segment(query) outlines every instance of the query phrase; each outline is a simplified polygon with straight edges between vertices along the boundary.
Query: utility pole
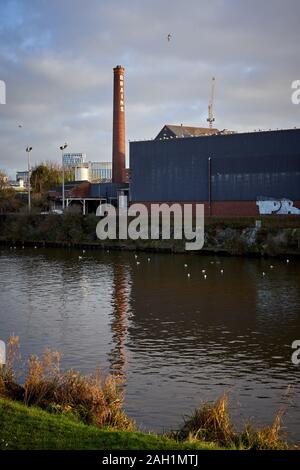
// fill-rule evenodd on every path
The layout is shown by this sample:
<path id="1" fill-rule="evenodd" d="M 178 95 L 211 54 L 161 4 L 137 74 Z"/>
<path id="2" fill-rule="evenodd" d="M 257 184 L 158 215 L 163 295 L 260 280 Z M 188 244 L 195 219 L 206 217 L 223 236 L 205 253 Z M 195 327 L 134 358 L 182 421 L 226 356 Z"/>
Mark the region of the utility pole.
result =
<path id="1" fill-rule="evenodd" d="M 28 158 L 28 211 L 30 214 L 31 208 L 31 180 L 30 182 L 31 177 L 31 173 L 30 156 L 30 152 L 32 151 L 32 147 L 28 146 L 26 149 L 27 154 Z"/>
<path id="2" fill-rule="evenodd" d="M 67 147 L 68 146 L 66 142 L 64 145 L 60 146 L 60 150 L 62 151 L 62 209 L 64 212 L 65 206 L 65 180 L 64 165 L 64 161 L 63 157 L 64 155 L 64 151 Z"/>

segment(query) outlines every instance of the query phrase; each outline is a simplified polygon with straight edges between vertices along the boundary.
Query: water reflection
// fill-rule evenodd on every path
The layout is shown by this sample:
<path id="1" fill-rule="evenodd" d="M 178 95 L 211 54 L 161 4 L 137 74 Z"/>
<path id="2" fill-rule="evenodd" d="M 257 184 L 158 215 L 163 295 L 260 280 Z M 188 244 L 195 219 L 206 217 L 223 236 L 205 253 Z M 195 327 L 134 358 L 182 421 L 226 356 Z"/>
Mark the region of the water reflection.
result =
<path id="1" fill-rule="evenodd" d="M 126 359 L 126 351 L 125 344 L 127 335 L 129 308 L 129 302 L 131 290 L 130 273 L 128 268 L 123 264 L 114 264 L 113 271 L 113 311 L 111 315 L 111 324 L 113 347 L 109 354 L 110 361 L 111 363 L 112 373 L 118 377 L 122 383 L 126 383 L 126 377 L 125 368 L 127 360 Z"/>
<path id="2" fill-rule="evenodd" d="M 80 261 L 76 250 L 25 250 L 13 252 L 3 250 L 0 256 L 0 337 L 6 339 L 11 333 L 20 334 L 23 354 L 40 353 L 47 347 L 62 351 L 64 366 L 92 372 L 98 364 L 107 372 L 112 370 L 126 385 L 126 409 L 142 428 L 160 431 L 176 427 L 184 415 L 189 413 L 203 399 L 214 399 L 229 389 L 236 423 L 251 417 L 263 424 L 269 424 L 280 407 L 289 405 L 285 423 L 294 438 L 300 440 L 300 370 L 291 363 L 291 343 L 300 337 L 300 262 L 293 261 L 288 265 L 282 260 L 273 261 L 273 270 L 268 260 L 193 256 L 151 255 L 139 254 L 137 263 L 133 253 L 87 252 Z M 203 278 L 202 270 L 206 271 L 207 279 Z"/>

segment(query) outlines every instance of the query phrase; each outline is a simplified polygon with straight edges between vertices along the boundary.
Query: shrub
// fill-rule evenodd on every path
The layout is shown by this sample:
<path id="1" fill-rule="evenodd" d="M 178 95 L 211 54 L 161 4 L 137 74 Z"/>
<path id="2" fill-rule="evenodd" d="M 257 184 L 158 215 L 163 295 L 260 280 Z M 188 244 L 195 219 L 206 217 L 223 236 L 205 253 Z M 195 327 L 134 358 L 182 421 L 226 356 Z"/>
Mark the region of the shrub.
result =
<path id="1" fill-rule="evenodd" d="M 123 393 L 117 382 L 116 378 L 110 375 L 103 381 L 98 370 L 95 374 L 85 376 L 76 370 L 60 371 L 60 353 L 47 349 L 40 360 L 35 354 L 28 359 L 25 381 L 23 386 L 17 384 L 13 364 L 18 355 L 19 337 L 11 337 L 8 343 L 8 360 L 6 366 L 0 369 L 0 395 L 13 399 L 22 400 L 28 406 L 34 405 L 53 412 L 69 413 L 88 424 L 94 424 L 100 427 L 108 426 L 126 430 L 134 429 L 134 422 L 122 411 L 123 399 Z"/>
<path id="2" fill-rule="evenodd" d="M 222 445 L 233 445 L 234 435 L 228 409 L 228 398 L 225 393 L 221 398 L 214 402 L 203 403 L 199 408 L 195 410 L 194 414 L 187 419 L 178 434 L 178 439 L 183 439 L 211 441 L 220 443 Z"/>
<path id="3" fill-rule="evenodd" d="M 23 390 L 21 386 L 16 383 L 17 375 L 15 369 L 16 363 L 20 361 L 19 342 L 19 336 L 11 336 L 8 341 L 6 347 L 6 364 L 0 367 L 0 395 L 5 396 L 18 400 L 23 398 Z"/>
<path id="4" fill-rule="evenodd" d="M 247 424 L 241 433 L 237 433 L 234 429 L 229 413 L 228 398 L 225 393 L 221 398 L 214 402 L 207 402 L 202 404 L 184 423 L 182 427 L 175 435 L 179 440 L 202 441 L 214 442 L 226 447 L 232 447 L 251 450 L 283 450 L 289 448 L 288 444 L 283 440 L 282 425 L 281 427 L 283 413 L 279 412 L 276 416 L 272 425 L 268 427 L 260 428 L 255 429 L 252 425 Z"/>
<path id="5" fill-rule="evenodd" d="M 255 430 L 251 425 L 247 425 L 242 433 L 239 438 L 241 446 L 253 450 L 283 450 L 289 448 L 288 444 L 283 440 L 282 434 L 282 414 L 280 411 L 275 417 L 273 424 L 271 426 Z"/>

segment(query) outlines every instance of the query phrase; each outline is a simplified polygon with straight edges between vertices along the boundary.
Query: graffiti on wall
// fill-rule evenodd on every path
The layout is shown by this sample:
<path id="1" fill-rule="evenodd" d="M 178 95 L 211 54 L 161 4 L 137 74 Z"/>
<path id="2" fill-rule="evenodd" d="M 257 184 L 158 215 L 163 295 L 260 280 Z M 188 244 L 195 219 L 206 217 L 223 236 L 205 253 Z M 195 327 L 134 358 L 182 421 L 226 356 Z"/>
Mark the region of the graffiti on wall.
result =
<path id="1" fill-rule="evenodd" d="M 262 198 L 258 199 L 256 203 L 259 209 L 259 213 L 262 215 L 272 214 L 285 215 L 291 214 L 294 215 L 300 215 L 300 209 L 294 206 L 294 202 L 288 199 Z"/>

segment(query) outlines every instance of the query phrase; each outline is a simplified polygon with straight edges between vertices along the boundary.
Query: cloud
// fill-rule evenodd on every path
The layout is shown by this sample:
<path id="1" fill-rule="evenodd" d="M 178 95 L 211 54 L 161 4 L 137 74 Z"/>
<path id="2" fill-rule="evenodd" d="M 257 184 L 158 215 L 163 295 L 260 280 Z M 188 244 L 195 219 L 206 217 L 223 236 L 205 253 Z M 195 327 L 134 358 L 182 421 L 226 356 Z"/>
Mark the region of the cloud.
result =
<path id="1" fill-rule="evenodd" d="M 207 104 L 209 98 L 211 77 L 215 75 L 217 82 L 215 110 L 217 127 L 244 130 L 267 128 L 293 127 L 299 123 L 300 107 L 291 104 L 291 82 L 300 78 L 299 61 L 299 33 L 298 22 L 300 7 L 298 0 L 267 0 L 263 2 L 256 0 L 213 0 L 209 2 L 202 0 L 173 1 L 161 0 L 112 0 L 108 2 L 104 0 L 1 0 L 0 23 L 0 79 L 5 81 L 7 86 L 7 105 L 0 105 L 0 167 L 6 169 L 12 174 L 26 165 L 24 148 L 30 143 L 33 147 L 32 160 L 40 161 L 60 158 L 58 146 L 68 140 L 70 151 L 86 151 L 90 160 L 111 160 L 112 100 L 112 68 L 119 63 L 126 67 L 126 121 L 127 139 L 153 138 L 165 122 L 206 126 Z M 166 41 L 168 32 L 172 33 L 171 42 Z"/>

